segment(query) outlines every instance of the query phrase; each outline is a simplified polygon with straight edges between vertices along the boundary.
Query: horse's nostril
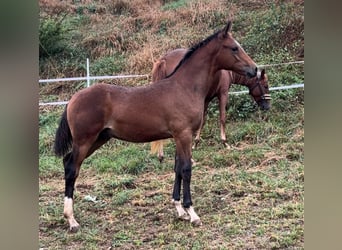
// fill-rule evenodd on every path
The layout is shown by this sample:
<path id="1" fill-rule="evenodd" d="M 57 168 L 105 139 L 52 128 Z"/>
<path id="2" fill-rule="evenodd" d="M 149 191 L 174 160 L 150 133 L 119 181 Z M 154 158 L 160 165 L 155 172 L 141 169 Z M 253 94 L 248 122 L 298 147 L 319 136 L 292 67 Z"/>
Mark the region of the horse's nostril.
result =
<path id="1" fill-rule="evenodd" d="M 252 68 L 250 72 L 247 73 L 249 74 L 247 74 L 249 78 L 255 77 L 257 74 L 257 68 L 256 66 L 253 70 Z"/>

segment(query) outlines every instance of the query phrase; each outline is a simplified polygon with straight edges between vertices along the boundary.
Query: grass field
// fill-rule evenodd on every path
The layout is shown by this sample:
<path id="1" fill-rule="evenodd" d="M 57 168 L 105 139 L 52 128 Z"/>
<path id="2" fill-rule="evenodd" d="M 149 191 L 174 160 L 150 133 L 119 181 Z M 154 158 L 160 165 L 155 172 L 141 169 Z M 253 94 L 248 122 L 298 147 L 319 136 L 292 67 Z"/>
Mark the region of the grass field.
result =
<path id="1" fill-rule="evenodd" d="M 68 232 L 68 225 L 63 217 L 64 175 L 61 159 L 55 158 L 51 152 L 52 140 L 62 108 L 42 111 L 40 117 L 40 167 L 39 208 L 40 208 L 39 229 L 40 247 L 44 249 L 232 249 L 304 249 L 304 106 L 302 100 L 303 90 L 296 90 L 293 98 L 283 102 L 284 110 L 280 111 L 280 106 L 274 105 L 271 111 L 265 113 L 258 110 L 251 112 L 247 118 L 228 121 L 227 134 L 231 149 L 226 149 L 220 144 L 217 113 L 210 112 L 199 147 L 192 153 L 196 163 L 193 169 L 192 187 L 194 206 L 203 222 L 202 227 L 193 227 L 187 222 L 177 220 L 175 207 L 171 204 L 171 195 L 173 182 L 174 146 L 172 142 L 168 143 L 165 149 L 166 158 L 164 163 L 160 164 L 156 157 L 149 154 L 149 144 L 134 144 L 115 140 L 111 141 L 86 160 L 82 167 L 80 176 L 77 181 L 75 199 L 75 215 L 81 226 L 81 230 L 74 234 Z M 211 110 L 217 110 L 213 103 Z"/>
<path id="2" fill-rule="evenodd" d="M 74 213 L 82 228 L 76 233 L 70 233 L 63 215 L 64 183 L 64 172 L 62 160 L 53 155 L 52 148 L 56 129 L 64 107 L 39 107 L 39 248 L 44 249 L 304 249 L 304 89 L 272 91 L 272 107 L 269 112 L 263 112 L 255 108 L 248 95 L 230 96 L 226 132 L 230 149 L 224 147 L 219 141 L 218 111 L 217 102 L 211 103 L 199 146 L 193 153 L 194 164 L 191 187 L 194 206 L 203 223 L 201 227 L 194 227 L 187 222 L 176 219 L 176 210 L 171 203 L 175 146 L 171 140 L 165 147 L 165 160 L 161 165 L 156 157 L 149 154 L 149 144 L 135 144 L 112 139 L 83 163 L 76 184 Z M 231 1 L 221 0 L 155 0 L 79 1 L 39 0 L 40 12 L 39 43 L 39 75 L 41 79 L 80 76 L 85 75 L 85 58 L 91 59 L 91 75 L 150 74 L 153 62 L 170 49 L 190 47 L 224 26 L 228 17 L 233 20 L 232 34 L 259 65 L 300 60 L 304 60 L 304 0 L 276 0 Z M 266 68 L 270 87 L 287 85 L 304 82 L 304 69 L 303 64 Z M 86 82 L 60 83 L 40 85 L 39 102 L 67 100 L 77 91 L 85 86 Z M 149 83 L 147 79 L 110 80 L 111 84 L 135 86 Z M 231 90 L 247 90 L 241 86 L 233 86 Z"/>

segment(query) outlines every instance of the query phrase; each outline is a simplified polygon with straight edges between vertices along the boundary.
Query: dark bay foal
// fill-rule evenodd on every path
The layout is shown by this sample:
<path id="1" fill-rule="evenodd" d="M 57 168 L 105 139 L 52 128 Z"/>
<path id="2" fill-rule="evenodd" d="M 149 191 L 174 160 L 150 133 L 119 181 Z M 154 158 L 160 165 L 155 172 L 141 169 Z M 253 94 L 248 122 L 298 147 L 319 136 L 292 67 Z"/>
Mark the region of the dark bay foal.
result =
<path id="1" fill-rule="evenodd" d="M 257 73 L 257 66 L 230 33 L 231 24 L 229 20 L 225 27 L 191 48 L 184 56 L 169 77 L 149 85 L 138 87 L 125 87 L 106 84 L 95 84 L 76 93 L 70 100 L 63 114 L 56 133 L 54 149 L 57 156 L 63 157 L 63 161 L 65 173 L 65 187 L 64 214 L 69 224 L 71 231 L 77 231 L 79 225 L 74 217 L 73 206 L 73 198 L 75 182 L 80 172 L 80 168 L 83 161 L 110 139 L 114 138 L 131 142 L 149 142 L 162 139 L 173 138 L 176 145 L 175 166 L 174 164 L 175 178 L 172 196 L 179 218 L 188 219 L 195 225 L 200 225 L 201 221 L 194 209 L 190 189 L 192 166 L 191 160 L 192 154 L 191 148 L 193 135 L 199 130 L 202 123 L 206 99 L 215 82 L 209 80 L 213 78 L 220 69 L 232 70 L 247 77 L 254 77 Z M 181 205 L 181 186 L 183 190 L 183 202 Z"/>

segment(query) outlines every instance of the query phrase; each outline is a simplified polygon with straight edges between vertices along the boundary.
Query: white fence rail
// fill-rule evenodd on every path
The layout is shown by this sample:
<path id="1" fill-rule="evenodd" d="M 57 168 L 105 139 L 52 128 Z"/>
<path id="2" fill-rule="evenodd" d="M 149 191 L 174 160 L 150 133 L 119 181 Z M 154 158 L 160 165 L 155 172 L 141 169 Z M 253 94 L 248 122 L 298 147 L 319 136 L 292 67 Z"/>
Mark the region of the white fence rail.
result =
<path id="1" fill-rule="evenodd" d="M 132 78 L 144 77 L 148 78 L 149 76 L 148 74 L 138 75 L 126 75 L 104 76 L 90 76 L 89 64 L 89 60 L 87 57 L 87 73 L 86 71 L 87 76 L 85 77 L 62 78 L 50 79 L 41 79 L 40 78 L 39 83 L 43 83 L 43 84 L 56 82 L 75 81 L 87 81 L 87 87 L 91 86 L 90 85 L 90 81 L 93 80 L 113 79 Z M 270 90 L 280 90 L 296 88 L 304 88 L 304 83 L 299 83 L 287 86 L 271 87 Z M 291 62 L 274 64 L 258 65 L 261 68 L 280 66 L 284 65 L 297 64 L 304 64 L 304 61 L 293 61 L 295 62 Z M 39 102 L 39 106 L 58 105 L 64 105 L 68 103 L 68 101 L 57 101 L 55 102 Z M 241 94 L 248 93 L 247 89 L 246 91 L 243 91 L 231 92 L 228 94 Z"/>
<path id="2" fill-rule="evenodd" d="M 141 77 L 148 77 L 148 75 L 118 75 L 114 76 L 95 76 L 79 77 L 67 78 L 63 78 L 49 79 L 39 80 L 39 83 L 50 83 L 55 82 L 72 81 L 82 81 L 87 80 L 87 82 L 91 80 L 110 79 L 128 78 Z M 88 83 L 87 86 L 89 86 Z"/>
<path id="3" fill-rule="evenodd" d="M 304 88 L 304 83 L 299 83 L 297 84 L 289 85 L 285 86 L 273 87 L 269 88 L 270 91 L 275 90 L 281 90 L 297 88 Z M 243 91 L 231 92 L 228 93 L 231 94 L 238 94 L 249 93 L 248 89 Z"/>

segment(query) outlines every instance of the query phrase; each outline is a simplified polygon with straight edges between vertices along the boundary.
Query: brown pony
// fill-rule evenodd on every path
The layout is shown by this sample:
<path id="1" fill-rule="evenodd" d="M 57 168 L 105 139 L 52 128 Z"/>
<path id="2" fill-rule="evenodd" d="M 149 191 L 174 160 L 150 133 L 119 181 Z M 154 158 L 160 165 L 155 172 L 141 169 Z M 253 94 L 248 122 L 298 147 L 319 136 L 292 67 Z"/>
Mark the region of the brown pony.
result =
<path id="1" fill-rule="evenodd" d="M 195 225 L 201 225 L 201 220 L 193 209 L 190 188 L 192 165 L 191 161 L 192 153 L 191 148 L 193 135 L 198 131 L 202 123 L 205 100 L 213 86 L 216 72 L 222 69 L 231 70 L 253 78 L 257 73 L 257 66 L 230 33 L 231 24 L 229 20 L 225 27 L 191 48 L 185 55 L 169 77 L 149 85 L 137 87 L 125 87 L 106 84 L 96 84 L 81 90 L 72 96 L 63 114 L 58 128 L 56 132 L 54 148 L 56 155 L 63 157 L 65 177 L 64 215 L 68 221 L 71 231 L 77 231 L 79 225 L 73 215 L 73 197 L 75 182 L 79 174 L 82 162 L 111 138 L 114 138 L 131 142 L 149 142 L 162 139 L 173 138 L 176 144 L 175 167 L 174 165 L 175 178 L 172 196 L 179 218 L 189 220 Z M 181 187 L 183 183 L 183 203 L 181 206 Z"/>
<path id="2" fill-rule="evenodd" d="M 269 94 L 268 85 L 268 79 L 264 69 L 258 73 L 256 77 L 250 78 L 236 73 L 232 71 L 222 70 L 218 71 L 213 79 L 212 87 L 208 93 L 205 100 L 204 115 L 200 129 L 197 131 L 193 148 L 194 149 L 197 145 L 199 143 L 201 131 L 204 125 L 205 118 L 210 101 L 217 97 L 219 101 L 220 127 L 221 141 L 225 146 L 229 147 L 226 141 L 225 125 L 226 119 L 226 108 L 228 101 L 228 91 L 232 84 L 237 84 L 247 86 L 249 89 L 249 93 L 262 110 L 268 110 L 270 107 L 270 102 L 271 98 Z M 188 50 L 180 48 L 168 52 L 153 64 L 152 75 L 152 82 L 156 82 L 167 77 L 175 68 Z M 164 157 L 163 148 L 164 140 L 159 140 L 151 143 L 151 154 L 158 153 L 158 157 L 161 163 Z"/>

